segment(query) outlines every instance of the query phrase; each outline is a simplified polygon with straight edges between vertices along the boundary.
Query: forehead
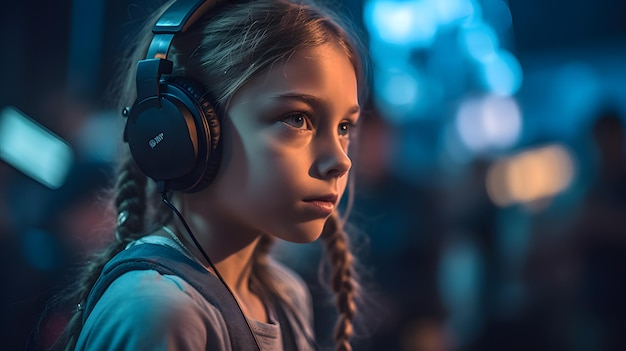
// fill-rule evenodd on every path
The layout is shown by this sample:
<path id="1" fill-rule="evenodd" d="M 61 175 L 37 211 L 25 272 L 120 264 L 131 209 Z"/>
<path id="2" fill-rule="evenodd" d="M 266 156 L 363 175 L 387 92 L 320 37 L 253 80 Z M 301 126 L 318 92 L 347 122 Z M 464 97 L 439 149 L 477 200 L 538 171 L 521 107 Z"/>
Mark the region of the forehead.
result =
<path id="1" fill-rule="evenodd" d="M 259 74 L 243 86 L 234 96 L 230 103 L 249 101 L 281 94 L 296 93 L 316 96 L 322 99 L 341 100 L 348 100 L 346 104 L 358 104 L 357 80 L 354 67 L 344 49 L 332 42 L 317 46 L 298 50 L 285 61 L 277 63 Z"/>

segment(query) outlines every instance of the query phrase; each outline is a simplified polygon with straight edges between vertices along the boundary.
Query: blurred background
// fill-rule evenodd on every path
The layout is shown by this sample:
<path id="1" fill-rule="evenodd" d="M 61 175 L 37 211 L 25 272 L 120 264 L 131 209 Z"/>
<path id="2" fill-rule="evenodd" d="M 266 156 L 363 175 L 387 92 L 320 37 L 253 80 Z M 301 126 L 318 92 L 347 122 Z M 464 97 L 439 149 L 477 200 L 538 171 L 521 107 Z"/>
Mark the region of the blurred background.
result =
<path id="1" fill-rule="evenodd" d="M 365 327 L 358 327 L 355 350 L 446 351 L 473 350 L 626 350 L 626 234 L 623 229 L 626 206 L 624 115 L 626 111 L 626 3 L 615 0 L 582 1 L 424 0 L 354 0 L 333 2 L 356 23 L 372 58 L 372 99 L 360 133 L 361 145 L 355 157 L 356 201 L 351 215 L 355 248 L 365 269 L 361 272 L 369 298 Z M 0 13 L 1 64 L 0 105 L 0 259 L 4 282 L 0 290 L 2 346 L 8 350 L 42 350 L 65 323 L 64 313 L 50 313 L 39 321 L 48 300 L 75 275 L 73 267 L 88 252 L 110 240 L 111 215 L 102 199 L 119 142 L 120 114 L 104 101 L 128 32 L 135 31 L 153 6 L 149 0 L 4 1 Z M 316 281 L 317 269 L 300 255 L 303 251 L 313 258 L 319 250 L 313 244 L 276 253 L 311 283 L 317 311 L 316 325 L 320 339 L 326 340 L 333 317 L 331 302 Z"/>

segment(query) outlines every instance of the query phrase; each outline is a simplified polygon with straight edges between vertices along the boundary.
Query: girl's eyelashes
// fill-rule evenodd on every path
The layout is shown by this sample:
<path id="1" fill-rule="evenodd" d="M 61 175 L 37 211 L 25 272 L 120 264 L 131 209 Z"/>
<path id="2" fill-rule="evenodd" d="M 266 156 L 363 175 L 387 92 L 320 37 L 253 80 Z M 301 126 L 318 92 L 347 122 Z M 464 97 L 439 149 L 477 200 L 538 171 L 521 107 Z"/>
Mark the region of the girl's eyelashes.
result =
<path id="1" fill-rule="evenodd" d="M 292 128 L 300 131 L 313 130 L 316 128 L 314 121 L 307 112 L 293 112 L 280 119 L 279 122 L 280 122 L 290 128 Z M 340 123 L 337 128 L 337 134 L 341 137 L 348 137 L 355 132 L 355 130 L 357 127 L 357 122 L 346 120 Z"/>
<path id="2" fill-rule="evenodd" d="M 310 120 L 306 114 L 302 112 L 298 112 L 287 115 L 279 121 L 292 128 L 303 130 L 312 130 L 312 125 Z"/>
<path id="3" fill-rule="evenodd" d="M 357 126 L 357 123 L 350 121 L 343 121 L 338 127 L 338 132 L 339 136 L 350 136 L 350 135 L 354 130 Z"/>

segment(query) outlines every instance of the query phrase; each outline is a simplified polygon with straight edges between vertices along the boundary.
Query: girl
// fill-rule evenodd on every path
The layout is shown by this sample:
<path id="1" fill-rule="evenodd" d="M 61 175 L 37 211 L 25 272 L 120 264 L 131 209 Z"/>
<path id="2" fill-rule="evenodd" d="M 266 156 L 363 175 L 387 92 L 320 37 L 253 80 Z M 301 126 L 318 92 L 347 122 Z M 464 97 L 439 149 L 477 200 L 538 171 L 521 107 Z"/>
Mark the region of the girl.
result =
<path id="1" fill-rule="evenodd" d="M 57 344 L 66 349 L 89 350 L 226 350 L 258 348 L 262 350 L 306 350 L 318 348 L 313 339 L 311 300 L 303 281 L 291 271 L 268 257 L 271 244 L 276 238 L 301 244 L 323 238 L 332 269 L 330 284 L 336 296 L 338 315 L 334 336 L 336 350 L 349 350 L 358 289 L 343 223 L 336 208 L 347 186 L 351 164 L 347 150 L 360 114 L 366 84 L 357 43 L 337 17 L 315 5 L 285 0 L 261 0 L 213 5 L 183 0 L 165 5 L 152 20 L 145 34 L 138 40 L 120 91 L 120 106 L 129 106 L 124 136 L 129 146 L 120 161 L 113 198 L 118 217 L 114 242 L 92 258 L 70 295 L 65 296 L 79 306 Z M 132 268 L 102 283 L 124 255 L 152 266 Z M 218 279 L 230 295 L 219 295 L 219 285 L 206 290 L 205 277 L 197 278 L 198 269 Z M 247 325 L 243 329 L 239 323 L 227 299 L 235 302 Z"/>

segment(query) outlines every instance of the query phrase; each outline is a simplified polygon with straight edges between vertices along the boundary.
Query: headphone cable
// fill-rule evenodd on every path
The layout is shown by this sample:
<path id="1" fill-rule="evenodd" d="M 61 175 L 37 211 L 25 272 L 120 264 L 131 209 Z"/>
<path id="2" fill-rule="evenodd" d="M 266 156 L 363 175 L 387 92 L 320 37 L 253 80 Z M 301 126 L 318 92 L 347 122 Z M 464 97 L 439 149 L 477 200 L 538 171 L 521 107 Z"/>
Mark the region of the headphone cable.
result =
<path id="1" fill-rule="evenodd" d="M 219 272 L 206 252 L 196 238 L 183 216 L 173 204 L 168 200 L 165 184 L 159 184 L 158 187 L 161 192 L 161 199 L 165 205 L 166 205 L 173 211 L 184 226 L 187 232 L 196 246 L 215 274 L 233 298 L 238 307 L 240 312 L 244 319 L 249 330 L 253 337 L 259 351 L 261 350 L 260 344 L 255 333 L 253 331 L 249 321 L 245 315 L 234 293 Z"/>

